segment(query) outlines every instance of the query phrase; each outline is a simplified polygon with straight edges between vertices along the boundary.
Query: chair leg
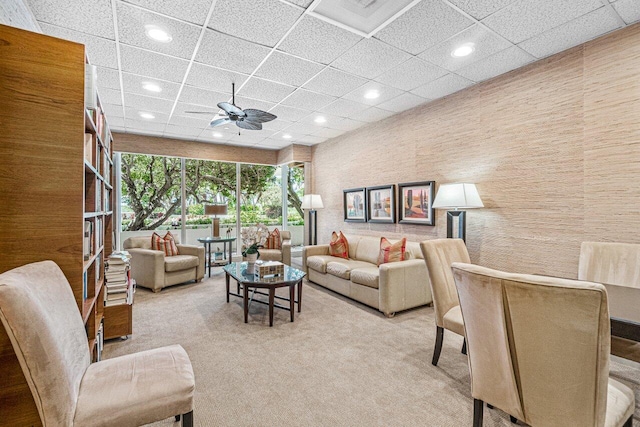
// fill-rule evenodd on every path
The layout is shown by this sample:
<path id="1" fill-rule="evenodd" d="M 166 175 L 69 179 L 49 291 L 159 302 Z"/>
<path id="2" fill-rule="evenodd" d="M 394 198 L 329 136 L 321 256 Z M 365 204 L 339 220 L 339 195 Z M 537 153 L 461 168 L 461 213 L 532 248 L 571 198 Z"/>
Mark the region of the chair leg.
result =
<path id="1" fill-rule="evenodd" d="M 467 349 L 466 338 L 463 339 L 463 344 L 461 352 L 462 354 L 467 355 Z"/>
<path id="2" fill-rule="evenodd" d="M 628 420 L 627 420 L 623 426 L 624 427 L 633 427 L 633 415 L 631 415 Z"/>
<path id="3" fill-rule="evenodd" d="M 191 411 L 182 415 L 182 427 L 193 427 L 193 411 Z"/>
<path id="4" fill-rule="evenodd" d="M 175 415 L 175 422 L 179 422 L 181 419 L 181 415 Z"/>
<path id="5" fill-rule="evenodd" d="M 516 424 L 517 424 L 518 421 L 516 417 L 512 416 L 510 416 L 510 419 L 511 423 Z"/>
<path id="6" fill-rule="evenodd" d="M 486 404 L 488 409 L 494 409 L 494 406 L 488 403 Z"/>
<path id="7" fill-rule="evenodd" d="M 483 401 L 478 399 L 474 399 L 474 408 L 473 427 L 482 427 L 483 423 L 483 413 L 484 403 Z"/>
<path id="8" fill-rule="evenodd" d="M 437 326 L 436 337 L 436 341 L 432 359 L 432 365 L 437 366 L 437 365 L 440 355 L 442 347 L 444 329 L 441 327 Z"/>

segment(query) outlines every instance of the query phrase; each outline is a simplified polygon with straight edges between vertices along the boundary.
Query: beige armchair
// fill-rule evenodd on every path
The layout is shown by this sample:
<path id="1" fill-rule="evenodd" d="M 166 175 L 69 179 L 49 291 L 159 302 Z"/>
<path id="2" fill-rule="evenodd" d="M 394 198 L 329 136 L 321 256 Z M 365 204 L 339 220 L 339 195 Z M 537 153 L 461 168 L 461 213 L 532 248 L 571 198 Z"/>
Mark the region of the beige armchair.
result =
<path id="1" fill-rule="evenodd" d="M 132 278 L 136 280 L 137 285 L 150 289 L 155 293 L 165 287 L 194 280 L 198 282 L 203 279 L 205 271 L 205 248 L 200 246 L 177 244 L 179 255 L 166 257 L 163 251 L 156 251 L 151 249 L 151 236 L 139 236 L 127 238 L 122 245 L 131 255 L 131 270 Z"/>
<path id="2" fill-rule="evenodd" d="M 614 285 L 640 288 L 640 244 L 592 242 L 582 242 L 579 263 L 578 279 Z M 640 343 L 618 337 L 612 337 L 611 348 L 611 353 L 640 363 Z M 628 301 L 629 310 L 640 310 L 640 308 L 633 306 L 634 302 Z"/>
<path id="3" fill-rule="evenodd" d="M 469 365 L 471 376 L 471 393 L 474 400 L 474 427 L 482 427 L 483 403 L 497 407 L 514 417 L 532 426 L 582 426 L 631 427 L 635 401 L 632 390 L 609 377 L 610 326 L 606 288 L 601 284 L 549 277 L 506 273 L 470 264 L 454 263 L 452 267 L 460 302 L 468 345 Z"/>
<path id="4" fill-rule="evenodd" d="M 423 241 L 420 245 L 427 266 L 434 306 L 436 326 L 436 341 L 432 359 L 432 364 L 436 367 L 441 353 L 444 331 L 446 329 L 464 337 L 464 324 L 454 280 L 451 269 L 451 263 L 456 262 L 471 263 L 464 240 L 447 238 Z M 466 341 L 463 341 L 462 353 L 466 355 Z"/>
<path id="5" fill-rule="evenodd" d="M 59 267 L 53 261 L 44 261 L 17 268 L 0 275 L 0 319 L 6 330 L 32 394 L 44 426 L 136 426 L 182 415 L 183 426 L 193 426 L 193 412 L 194 375 L 188 355 L 180 345 L 174 345 L 122 356 L 91 364 L 85 328 L 70 285 Z"/>
<path id="6" fill-rule="evenodd" d="M 263 261 L 279 261 L 287 265 L 291 265 L 291 232 L 286 230 L 280 231 L 281 241 L 281 250 L 277 249 L 269 249 L 261 248 L 259 249 L 260 257 L 259 259 Z"/>

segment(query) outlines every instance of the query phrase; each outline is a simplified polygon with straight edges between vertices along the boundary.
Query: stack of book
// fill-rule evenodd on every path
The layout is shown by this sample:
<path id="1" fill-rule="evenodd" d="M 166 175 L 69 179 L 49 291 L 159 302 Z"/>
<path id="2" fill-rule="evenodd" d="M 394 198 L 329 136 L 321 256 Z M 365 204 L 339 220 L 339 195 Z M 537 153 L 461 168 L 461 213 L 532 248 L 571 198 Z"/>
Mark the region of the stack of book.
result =
<path id="1" fill-rule="evenodd" d="M 126 304 L 133 304 L 134 285 L 130 277 L 130 254 L 126 251 L 114 252 L 108 257 L 105 268 L 105 306 L 110 306 Z"/>

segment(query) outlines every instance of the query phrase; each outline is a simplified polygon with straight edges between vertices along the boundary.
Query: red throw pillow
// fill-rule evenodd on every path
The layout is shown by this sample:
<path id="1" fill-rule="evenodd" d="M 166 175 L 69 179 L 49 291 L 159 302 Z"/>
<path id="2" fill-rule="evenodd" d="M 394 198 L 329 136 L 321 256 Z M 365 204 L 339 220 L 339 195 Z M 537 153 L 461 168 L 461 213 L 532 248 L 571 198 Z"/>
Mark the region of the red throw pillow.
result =
<path id="1" fill-rule="evenodd" d="M 161 236 L 154 232 L 152 236 L 151 249 L 156 250 L 163 251 L 166 256 L 172 256 L 179 255 L 178 249 L 176 244 L 175 239 L 172 234 L 168 231 L 164 237 Z"/>
<path id="2" fill-rule="evenodd" d="M 403 261 L 405 258 L 405 254 L 406 238 L 403 238 L 399 241 L 393 244 L 392 244 L 383 236 L 380 241 L 380 250 L 378 260 L 377 262 L 378 266 L 384 263 Z"/>
<path id="3" fill-rule="evenodd" d="M 341 231 L 339 237 L 335 230 L 332 234 L 331 241 L 329 244 L 329 255 L 349 259 L 349 249 L 348 242 L 346 238 Z"/>
<path id="4" fill-rule="evenodd" d="M 266 240 L 264 247 L 266 249 L 276 249 L 280 250 L 282 246 L 280 233 L 277 227 L 269 235 Z"/>

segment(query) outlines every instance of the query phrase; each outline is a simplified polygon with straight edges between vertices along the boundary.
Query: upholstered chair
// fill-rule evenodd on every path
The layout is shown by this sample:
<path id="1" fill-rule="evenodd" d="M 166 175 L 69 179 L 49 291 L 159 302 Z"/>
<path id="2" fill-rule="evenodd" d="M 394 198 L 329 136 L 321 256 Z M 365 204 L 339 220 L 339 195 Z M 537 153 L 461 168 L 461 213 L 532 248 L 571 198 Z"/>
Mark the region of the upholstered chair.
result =
<path id="1" fill-rule="evenodd" d="M 420 243 L 421 249 L 427 266 L 434 306 L 436 327 L 436 341 L 432 359 L 432 364 L 436 366 L 440 357 L 445 329 L 464 337 L 464 325 L 451 268 L 453 262 L 471 263 L 466 246 L 462 239 L 441 239 L 427 240 Z M 466 355 L 466 340 L 463 344 L 462 353 Z"/>
<path id="2" fill-rule="evenodd" d="M 260 257 L 259 259 L 263 261 L 279 261 L 287 265 L 291 265 L 291 232 L 287 230 L 281 230 L 279 231 L 281 238 L 281 249 L 271 249 L 261 248 L 259 249 Z"/>
<path id="3" fill-rule="evenodd" d="M 610 324 L 606 288 L 601 284 L 542 276 L 512 274 L 469 264 L 454 263 L 452 268 L 459 297 L 468 347 L 469 365 L 471 377 L 471 393 L 474 400 L 474 427 L 482 426 L 483 404 L 491 405 L 532 426 L 561 427 L 559 426 L 630 427 L 635 406 L 634 393 L 626 386 L 609 378 Z"/>
<path id="4" fill-rule="evenodd" d="M 579 261 L 578 279 L 614 285 L 640 288 L 640 244 L 592 242 L 582 242 Z M 640 363 L 640 343 L 618 337 L 612 337 L 611 348 L 611 353 Z M 640 310 L 640 308 L 630 305 L 628 310 Z M 633 300 L 628 302 L 633 305 Z"/>
<path id="5" fill-rule="evenodd" d="M 85 328 L 69 283 L 58 266 L 52 260 L 22 266 L 0 275 L 0 319 L 6 330 L 32 394 L 42 422 L 43 426 L 137 426 L 181 415 L 185 426 L 193 426 L 194 375 L 188 355 L 180 345 L 173 345 L 114 358 L 91 364 Z"/>
<path id="6" fill-rule="evenodd" d="M 150 289 L 154 292 L 159 292 L 162 288 L 191 281 L 199 282 L 203 279 L 205 272 L 205 249 L 201 246 L 177 244 L 179 255 L 173 256 L 165 256 L 165 252 L 151 249 L 151 236 L 134 236 L 126 239 L 123 243 L 123 248 L 131 254 L 131 277 L 136 280 L 137 285 Z"/>

